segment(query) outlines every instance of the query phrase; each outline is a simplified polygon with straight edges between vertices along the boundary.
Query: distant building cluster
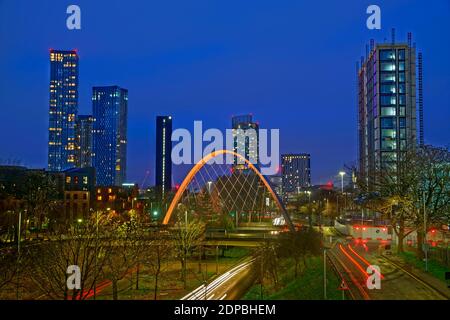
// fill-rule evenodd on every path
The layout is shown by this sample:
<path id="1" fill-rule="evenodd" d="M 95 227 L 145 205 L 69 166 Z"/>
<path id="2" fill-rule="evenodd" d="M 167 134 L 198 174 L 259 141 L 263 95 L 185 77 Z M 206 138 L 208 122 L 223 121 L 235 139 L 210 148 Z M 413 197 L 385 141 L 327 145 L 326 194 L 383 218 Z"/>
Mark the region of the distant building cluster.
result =
<path id="1" fill-rule="evenodd" d="M 119 186 L 126 181 L 127 124 L 128 90 L 115 86 L 94 87 L 92 94 L 92 115 L 78 115 L 79 57 L 76 50 L 66 51 L 51 49 L 50 54 L 50 82 L 49 121 L 48 166 L 49 171 L 61 172 L 70 169 L 91 167 L 95 169 L 96 183 L 101 186 Z"/>
<path id="2" fill-rule="evenodd" d="M 98 210 L 122 212 L 126 210 L 142 208 L 142 204 L 138 198 L 139 192 L 137 184 L 129 184 L 125 183 L 120 186 L 97 186 L 95 181 L 95 170 L 93 167 L 77 168 L 73 168 L 62 171 L 50 171 L 42 169 L 31 169 L 21 166 L 0 166 L 0 189 L 5 190 L 12 194 L 16 195 L 13 206 L 20 208 L 24 194 L 27 192 L 27 186 L 34 177 L 48 179 L 55 187 L 54 194 L 49 195 L 55 202 L 62 206 L 62 215 L 57 217 L 62 221 L 74 221 L 86 218 L 92 210 Z M 44 181 L 36 179 L 37 182 Z"/>
<path id="3" fill-rule="evenodd" d="M 79 85 L 79 57 L 76 50 L 65 51 L 50 49 L 49 126 L 48 159 L 48 174 L 58 177 L 63 183 L 59 185 L 59 192 L 64 200 L 64 204 L 66 217 L 70 219 L 86 216 L 90 209 L 104 207 L 113 210 L 122 207 L 116 203 L 124 201 L 119 194 L 127 198 L 126 194 L 133 194 L 129 192 L 124 193 L 120 191 L 126 181 L 127 155 L 127 129 L 128 91 L 118 86 L 97 86 L 92 88 L 92 114 L 86 115 L 78 115 Z M 105 195 L 105 189 L 110 191 Z"/>

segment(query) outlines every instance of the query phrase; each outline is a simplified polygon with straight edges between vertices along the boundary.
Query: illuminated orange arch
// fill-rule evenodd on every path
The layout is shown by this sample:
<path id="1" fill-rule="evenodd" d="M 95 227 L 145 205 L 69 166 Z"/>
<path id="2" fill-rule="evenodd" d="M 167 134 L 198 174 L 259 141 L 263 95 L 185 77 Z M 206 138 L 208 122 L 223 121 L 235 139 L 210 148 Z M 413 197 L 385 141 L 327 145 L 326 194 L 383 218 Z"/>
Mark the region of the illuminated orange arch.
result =
<path id="1" fill-rule="evenodd" d="M 229 154 L 239 158 L 245 162 L 258 176 L 267 188 L 271 194 L 277 205 L 281 211 L 287 223 L 291 230 L 294 230 L 294 227 L 289 216 L 279 198 L 273 190 L 268 182 L 265 178 L 251 162 L 241 155 L 233 151 L 227 150 L 219 150 L 210 153 L 201 159 L 189 172 L 179 188 L 171 202 L 162 224 L 168 224 L 176 205 L 177 205 L 182 195 L 194 177 L 201 168 L 210 160 L 220 155 L 225 154 Z"/>

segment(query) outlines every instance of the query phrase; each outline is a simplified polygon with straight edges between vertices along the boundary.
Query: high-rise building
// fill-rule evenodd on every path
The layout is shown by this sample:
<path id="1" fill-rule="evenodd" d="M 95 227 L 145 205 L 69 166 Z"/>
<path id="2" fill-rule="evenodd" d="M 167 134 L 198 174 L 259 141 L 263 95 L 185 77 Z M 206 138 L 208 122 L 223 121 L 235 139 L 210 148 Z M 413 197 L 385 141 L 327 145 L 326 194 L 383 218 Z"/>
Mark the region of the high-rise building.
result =
<path id="1" fill-rule="evenodd" d="M 395 39 L 390 43 L 372 44 L 371 49 L 366 58 L 362 59 L 358 74 L 358 106 L 359 166 L 360 178 L 368 187 L 373 186 L 376 172 L 382 169 L 395 169 L 402 152 L 415 147 L 416 143 L 416 52 L 415 47 L 411 46 L 410 40 L 406 43 L 395 43 Z"/>
<path id="2" fill-rule="evenodd" d="M 297 154 L 281 154 L 281 168 L 282 186 L 283 196 L 286 196 L 290 193 L 294 192 L 298 192 L 302 188 L 306 188 L 311 186 L 311 170 L 310 155 L 306 153 L 301 153 Z"/>
<path id="3" fill-rule="evenodd" d="M 50 52 L 50 83 L 49 90 L 50 94 L 49 101 L 49 122 L 48 161 L 48 170 L 53 171 L 62 171 L 76 166 L 76 146 L 75 121 L 78 109 L 78 87 L 79 61 L 77 52 L 74 50 L 70 51 L 52 50 Z"/>
<path id="4" fill-rule="evenodd" d="M 311 187 L 310 160 L 310 155 L 305 153 L 300 154 L 287 154 L 281 155 L 282 183 L 282 188 L 283 196 L 286 196 L 290 193 L 294 192 L 298 192 L 302 188 Z"/>
<path id="5" fill-rule="evenodd" d="M 77 153 L 77 167 L 79 168 L 92 167 L 92 153 L 93 135 L 92 137 L 93 129 L 93 115 L 78 115 L 76 122 L 76 144 L 78 152 Z"/>
<path id="6" fill-rule="evenodd" d="M 252 115 L 248 114 L 249 115 L 241 115 L 232 117 L 232 124 L 233 142 L 234 152 L 242 155 L 253 164 L 258 167 L 259 163 L 259 124 L 252 121 Z M 234 162 L 233 169 L 243 170 L 247 169 L 247 166 L 242 160 L 235 156 L 234 158 Z"/>
<path id="7" fill-rule="evenodd" d="M 96 171 L 96 181 L 98 186 L 119 186 L 123 184 L 126 178 L 127 156 L 127 120 L 128 98 L 128 90 L 115 86 L 106 86 L 102 87 L 94 87 L 92 99 L 93 101 L 93 116 L 94 120 L 93 127 L 93 148 L 92 161 Z"/>
<path id="8" fill-rule="evenodd" d="M 155 161 L 156 167 L 155 185 L 157 189 L 158 195 L 163 201 L 168 191 L 170 193 L 172 186 L 172 163 L 171 156 L 172 144 L 171 140 L 172 132 L 172 116 L 157 116 L 156 121 L 156 157 Z"/>

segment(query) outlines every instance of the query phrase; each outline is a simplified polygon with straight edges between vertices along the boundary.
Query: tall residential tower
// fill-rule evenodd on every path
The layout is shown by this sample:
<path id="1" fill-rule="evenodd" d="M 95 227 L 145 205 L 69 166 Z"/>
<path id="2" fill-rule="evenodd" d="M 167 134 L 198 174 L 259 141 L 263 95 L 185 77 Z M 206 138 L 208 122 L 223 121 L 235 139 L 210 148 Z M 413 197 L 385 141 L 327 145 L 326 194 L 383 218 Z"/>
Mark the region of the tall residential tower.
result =
<path id="1" fill-rule="evenodd" d="M 78 110 L 78 75 L 79 71 L 78 60 L 78 53 L 74 50 L 70 51 L 52 50 L 50 52 L 50 85 L 49 90 L 50 94 L 49 101 L 49 122 L 48 161 L 48 170 L 53 171 L 62 171 L 76 166 L 76 143 L 75 122 Z"/>
<path id="2" fill-rule="evenodd" d="M 395 170 L 402 152 L 415 147 L 417 142 L 416 137 L 416 49 L 409 43 L 395 43 L 394 38 L 391 43 L 386 43 L 371 45 L 371 49 L 366 58 L 362 59 L 358 74 L 358 107 L 359 165 L 360 177 L 370 189 L 375 181 L 375 173 L 380 170 L 390 169 Z"/>
<path id="3" fill-rule="evenodd" d="M 94 120 L 93 127 L 93 153 L 92 157 L 93 165 L 96 170 L 96 181 L 98 186 L 119 186 L 125 182 L 126 177 L 127 155 L 127 120 L 128 98 L 128 90 L 115 86 L 106 86 L 104 87 L 94 87 L 92 96 L 93 106 L 93 116 Z"/>
<path id="4" fill-rule="evenodd" d="M 258 167 L 259 161 L 259 123 L 253 122 L 251 113 L 247 115 L 241 115 L 232 117 L 232 124 L 233 142 L 234 152 L 240 154 L 253 164 Z M 237 157 L 234 157 L 234 163 L 233 168 L 239 170 L 244 170 L 248 167 L 242 160 Z"/>

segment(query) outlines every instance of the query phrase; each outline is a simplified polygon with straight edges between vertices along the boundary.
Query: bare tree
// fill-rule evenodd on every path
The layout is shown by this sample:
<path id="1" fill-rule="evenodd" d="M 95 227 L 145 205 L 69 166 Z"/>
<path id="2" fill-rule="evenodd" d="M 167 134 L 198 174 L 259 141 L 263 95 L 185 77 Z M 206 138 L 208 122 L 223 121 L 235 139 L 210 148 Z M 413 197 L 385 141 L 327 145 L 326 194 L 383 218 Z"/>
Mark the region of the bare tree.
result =
<path id="1" fill-rule="evenodd" d="M 152 242 L 147 245 L 147 248 L 143 256 L 143 262 L 149 269 L 150 273 L 154 279 L 154 287 L 153 291 L 154 295 L 154 300 L 157 300 L 159 289 L 159 284 L 161 276 L 168 266 L 166 262 L 173 256 L 173 245 L 171 241 L 164 235 L 158 231 L 155 231 L 151 233 Z"/>
<path id="2" fill-rule="evenodd" d="M 27 246 L 26 257 L 28 260 L 26 273 L 30 276 L 35 288 L 40 294 L 45 296 L 50 299 L 70 299 L 83 300 L 88 298 L 93 295 L 93 289 L 96 283 L 99 278 L 106 259 L 110 255 L 109 248 L 103 245 L 102 237 L 96 237 L 97 229 L 102 235 L 104 228 L 104 218 L 97 224 L 94 219 L 88 219 L 83 222 L 72 225 L 66 230 L 61 230 L 48 241 L 32 246 Z M 67 270 L 70 265 L 75 265 L 79 267 L 81 272 L 81 289 L 68 290 L 67 281 L 68 277 Z"/>
<path id="3" fill-rule="evenodd" d="M 419 258 L 423 257 L 424 253 L 422 249 L 422 245 L 425 233 L 425 227 L 430 226 L 440 226 L 448 223 L 450 219 L 450 154 L 447 149 L 441 148 L 434 148 L 429 146 L 425 146 L 417 151 L 417 165 L 419 180 L 413 194 L 417 214 L 415 220 L 418 238 L 417 245 L 417 254 Z M 426 214 L 426 223 L 424 218 Z"/>
<path id="4" fill-rule="evenodd" d="M 111 223 L 108 228 L 108 244 L 111 253 L 106 257 L 105 264 L 103 271 L 104 276 L 112 282 L 113 300 L 118 300 L 119 289 L 118 285 L 119 281 L 125 278 L 138 265 L 139 259 L 142 249 L 143 234 L 136 220 L 132 220 L 123 222 L 119 219 Z"/>
<path id="5" fill-rule="evenodd" d="M 253 268 L 257 276 L 257 280 L 260 285 L 260 297 L 262 300 L 263 296 L 265 283 L 266 278 L 270 280 L 274 285 L 278 285 L 278 277 L 279 259 L 278 255 L 279 243 L 275 243 L 270 241 L 265 241 L 254 253 L 254 259 Z"/>
<path id="6" fill-rule="evenodd" d="M 183 214 L 181 213 L 183 208 L 180 206 L 177 216 L 177 221 L 175 224 L 174 229 L 172 233 L 172 238 L 174 242 L 174 247 L 176 255 L 180 262 L 181 266 L 181 278 L 183 282 L 185 289 L 186 287 L 186 280 L 187 260 L 193 249 L 199 246 L 203 240 L 205 232 L 205 224 L 200 220 L 196 218 L 192 219 L 189 219 L 187 213 Z"/>
<path id="7" fill-rule="evenodd" d="M 14 278 L 16 275 L 17 267 L 16 269 L 17 259 L 17 252 L 10 248 L 5 248 L 0 251 L 0 299 L 5 299 L 10 298 L 8 295 L 7 289 L 10 285 L 14 283 Z"/>
<path id="8" fill-rule="evenodd" d="M 26 222 L 30 218 L 34 224 L 39 235 L 39 231 L 41 231 L 43 222 L 44 222 L 48 214 L 57 203 L 57 193 L 56 182 L 44 172 L 39 171 L 35 172 L 31 172 L 27 174 L 23 185 L 24 190 L 25 212 L 26 213 L 23 217 Z"/>
<path id="9" fill-rule="evenodd" d="M 368 208 L 381 213 L 390 220 L 394 231 L 398 238 L 397 253 L 404 252 L 403 245 L 404 237 L 416 230 L 418 234 L 418 251 L 420 255 L 423 236 L 424 208 L 427 213 L 429 225 L 448 222 L 448 211 L 450 200 L 450 192 L 449 188 L 450 182 L 448 151 L 429 147 L 425 148 L 407 150 L 399 154 L 397 161 L 393 164 L 376 170 L 370 178 L 374 181 L 372 193 L 366 189 L 368 196 L 363 205 Z"/>
<path id="10" fill-rule="evenodd" d="M 312 229 L 307 229 L 284 235 L 282 237 L 280 240 L 279 253 L 281 257 L 288 258 L 292 258 L 294 261 L 294 276 L 296 279 L 301 272 L 306 267 L 306 261 L 309 256 L 313 256 L 319 254 L 321 251 L 321 243 L 320 234 Z"/>

